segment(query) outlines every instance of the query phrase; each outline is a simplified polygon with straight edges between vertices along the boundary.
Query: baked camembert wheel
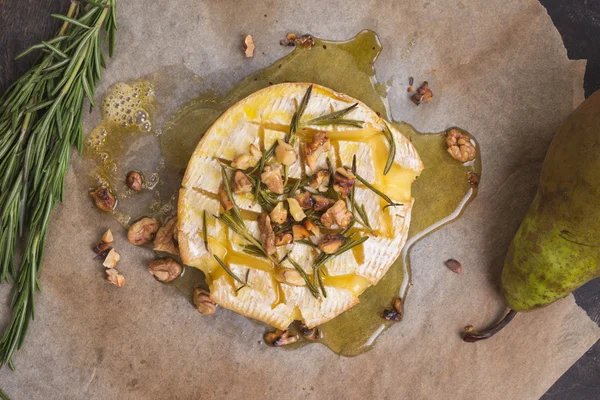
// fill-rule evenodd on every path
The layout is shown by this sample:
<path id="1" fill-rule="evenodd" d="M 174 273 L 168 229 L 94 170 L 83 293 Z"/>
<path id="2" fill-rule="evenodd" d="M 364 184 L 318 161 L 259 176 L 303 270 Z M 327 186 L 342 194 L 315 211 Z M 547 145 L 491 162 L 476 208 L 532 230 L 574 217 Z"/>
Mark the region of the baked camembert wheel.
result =
<path id="1" fill-rule="evenodd" d="M 270 86 L 243 99 L 224 112 L 205 134 L 190 159 L 179 194 L 178 215 L 178 238 L 182 260 L 186 265 L 198 268 L 206 274 L 211 299 L 218 305 L 284 330 L 296 319 L 310 328 L 323 324 L 357 304 L 361 293 L 371 285 L 376 285 L 399 256 L 407 238 L 412 208 L 411 184 L 424 168 L 421 160 L 409 140 L 363 103 L 325 87 L 306 83 L 285 83 Z"/>

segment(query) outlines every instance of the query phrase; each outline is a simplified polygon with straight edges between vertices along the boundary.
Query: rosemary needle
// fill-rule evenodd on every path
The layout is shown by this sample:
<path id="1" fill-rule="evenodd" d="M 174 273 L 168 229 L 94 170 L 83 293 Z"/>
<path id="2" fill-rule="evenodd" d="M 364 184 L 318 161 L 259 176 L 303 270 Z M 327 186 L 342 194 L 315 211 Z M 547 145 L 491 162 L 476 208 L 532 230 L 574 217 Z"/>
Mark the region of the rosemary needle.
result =
<path id="1" fill-rule="evenodd" d="M 100 43 L 101 31 L 105 30 L 109 43 L 109 55 L 113 53 L 116 24 L 116 0 L 96 0 L 87 4 L 72 2 L 67 15 L 51 15 L 64 23 L 55 38 L 33 46 L 20 56 L 39 50 L 43 52 L 36 64 L 12 85 L 0 98 L 0 169 L 2 173 L 0 188 L 0 282 L 9 282 L 13 278 L 12 316 L 0 341 L 0 365 L 8 364 L 14 369 L 13 354 L 23 345 L 30 321 L 34 316 L 34 295 L 39 286 L 37 278 L 41 264 L 50 215 L 56 204 L 62 200 L 64 179 L 72 145 L 81 150 L 83 132 L 81 123 L 83 102 L 86 97 L 93 104 L 94 91 L 102 76 L 102 70 L 106 64 Z M 21 259 L 17 268 L 15 258 Z M 22 250 L 16 255 L 17 246 Z"/>

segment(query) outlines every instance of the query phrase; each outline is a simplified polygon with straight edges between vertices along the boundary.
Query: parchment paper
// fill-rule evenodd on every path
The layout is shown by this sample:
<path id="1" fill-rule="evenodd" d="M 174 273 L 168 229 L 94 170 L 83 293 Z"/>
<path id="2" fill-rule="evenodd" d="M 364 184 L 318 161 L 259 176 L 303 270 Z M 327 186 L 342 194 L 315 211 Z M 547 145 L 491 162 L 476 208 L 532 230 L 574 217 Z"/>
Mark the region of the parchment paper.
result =
<path id="1" fill-rule="evenodd" d="M 149 250 L 129 246 L 119 225 L 94 211 L 87 195 L 87 185 L 70 170 L 67 178 L 65 203 L 54 212 L 41 279 L 43 291 L 37 298 L 37 314 L 23 349 L 16 356 L 17 371 L 0 370 L 0 386 L 15 399 L 137 399 L 280 398 L 537 399 L 600 337 L 600 330 L 570 296 L 536 313 L 519 314 L 508 328 L 490 341 L 465 345 L 457 334 L 468 322 L 478 327 L 499 316 L 504 310 L 498 286 L 502 262 L 509 243 L 533 197 L 545 150 L 563 118 L 581 102 L 584 62 L 569 61 L 560 38 L 544 9 L 535 0 L 297 1 L 292 2 L 262 1 L 139 0 L 119 2 L 120 24 L 116 58 L 111 63 L 102 88 L 115 82 L 138 77 L 167 65 L 182 64 L 203 78 L 203 88 L 227 90 L 235 81 L 269 64 L 290 50 L 277 44 L 286 32 L 310 33 L 326 39 L 348 39 L 365 27 L 377 31 L 385 48 L 377 64 L 380 81 L 391 83 L 389 97 L 394 117 L 413 124 L 422 131 L 437 131 L 456 124 L 475 134 L 481 144 L 484 174 L 479 196 L 462 218 L 419 243 L 412 251 L 413 279 L 404 320 L 382 336 L 374 350 L 354 358 L 339 357 L 321 345 L 311 345 L 296 351 L 284 351 L 259 344 L 263 327 L 224 309 L 212 318 L 202 318 L 184 298 L 154 280 L 145 267 L 153 255 Z M 122 290 L 104 282 L 104 270 L 93 260 L 90 247 L 107 226 L 114 229 L 122 257 L 120 267 L 129 280 Z M 407 77 L 430 81 L 435 101 L 418 108 L 407 100 Z M 257 47 L 255 59 L 244 59 L 240 47 L 242 34 L 253 34 Z M 451 257 L 462 261 L 465 272 L 457 276 L 444 267 L 443 261 Z M 8 294 L 4 285 L 0 294 L 7 300 Z"/>

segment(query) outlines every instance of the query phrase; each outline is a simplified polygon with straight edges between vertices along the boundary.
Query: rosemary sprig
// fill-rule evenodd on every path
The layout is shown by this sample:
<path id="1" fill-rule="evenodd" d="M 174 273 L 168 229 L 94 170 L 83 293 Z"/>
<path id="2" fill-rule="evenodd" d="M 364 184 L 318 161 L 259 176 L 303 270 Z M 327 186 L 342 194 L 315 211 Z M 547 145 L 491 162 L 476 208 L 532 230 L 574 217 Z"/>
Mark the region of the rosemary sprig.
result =
<path id="1" fill-rule="evenodd" d="M 241 225 L 245 228 L 245 225 L 238 206 L 237 205 L 233 196 L 233 193 L 230 185 L 229 178 L 224 167 L 222 165 L 221 168 L 222 176 L 224 188 L 228 197 L 233 205 L 232 209 L 230 210 L 233 214 L 237 221 L 239 221 Z"/>
<path id="2" fill-rule="evenodd" d="M 208 243 L 207 228 L 207 217 L 206 210 L 203 210 L 202 232 L 204 246 L 207 252 L 209 251 Z"/>
<path id="3" fill-rule="evenodd" d="M 264 253 L 262 249 L 256 246 L 252 245 L 247 245 L 243 247 L 243 252 L 250 255 L 261 258 L 266 258 Z"/>
<path id="4" fill-rule="evenodd" d="M 391 207 L 400 206 L 404 205 L 401 203 L 397 203 L 392 200 L 385 194 L 366 181 L 366 180 L 359 175 L 355 174 L 356 179 L 357 179 L 364 185 L 388 203 L 384 208 Z"/>
<path id="5" fill-rule="evenodd" d="M 387 124 L 384 120 L 384 128 L 383 133 L 387 140 L 390 147 L 390 150 L 383 173 L 386 176 L 393 164 L 395 158 L 396 152 L 396 147 L 395 140 L 392 133 Z"/>
<path id="6" fill-rule="evenodd" d="M 242 284 L 243 285 L 245 285 L 245 282 L 234 273 L 231 270 L 217 255 L 213 255 L 213 256 L 219 264 L 227 273 L 229 275 L 236 281 Z"/>
<path id="7" fill-rule="evenodd" d="M 358 239 L 354 239 L 351 237 L 346 240 L 335 253 L 331 254 L 321 253 L 317 259 L 315 260 L 315 264 L 314 268 L 319 268 L 327 262 L 335 257 L 340 255 L 353 248 L 363 243 L 369 239 L 369 236 L 363 236 Z"/>
<path id="8" fill-rule="evenodd" d="M 303 97 L 297 111 L 293 115 L 291 120 L 289 133 L 286 135 L 285 140 L 286 143 L 290 143 L 295 136 L 299 129 L 300 125 L 300 120 L 306 110 L 309 101 L 312 93 L 313 85 L 311 84 L 308 88 Z"/>
<path id="9" fill-rule="evenodd" d="M 73 145 L 81 151 L 83 131 L 81 123 L 83 101 L 86 96 L 94 104 L 94 91 L 102 76 L 102 70 L 106 64 L 100 43 L 101 31 L 105 31 L 109 41 L 109 53 L 112 54 L 116 27 L 116 0 L 98 0 L 85 6 L 78 2 L 72 2 L 67 16 L 52 15 L 64 22 L 55 38 L 30 47 L 23 55 L 39 49 L 42 53 L 38 62 L 6 91 L 0 99 L 0 169 L 2 173 L 0 191 L 0 281 L 9 281 L 11 275 L 15 281 L 13 297 L 11 302 L 12 316 L 0 342 L 0 365 L 8 364 L 14 369 L 13 354 L 22 346 L 31 320 L 34 316 L 34 295 L 39 286 L 37 278 L 41 264 L 50 215 L 56 204 L 62 200 L 64 178 L 67 170 L 70 150 Z M 14 252 L 19 243 L 22 250 L 19 257 Z M 16 267 L 15 258 L 20 258 L 20 267 Z"/>
<path id="10" fill-rule="evenodd" d="M 351 209 L 354 216 L 356 220 L 372 232 L 372 228 L 370 225 L 367 213 L 364 204 L 360 205 L 356 202 L 355 197 L 355 186 L 357 185 L 352 185 L 352 188 L 349 197 Z M 351 172 L 355 175 L 357 174 L 357 168 L 356 155 L 354 155 L 353 159 Z M 358 219 L 356 213 L 360 217 Z"/>
<path id="11" fill-rule="evenodd" d="M 300 240 L 296 240 L 295 243 L 298 243 L 306 245 L 311 247 L 316 248 L 319 246 L 309 240 L 303 239 Z"/>
<path id="12" fill-rule="evenodd" d="M 269 258 L 265 250 L 260 242 L 255 238 L 252 235 L 248 230 L 243 220 L 239 219 L 232 214 L 231 214 L 230 210 L 219 215 L 215 217 L 236 233 L 244 238 L 249 243 L 262 251 L 264 257 Z"/>
<path id="13" fill-rule="evenodd" d="M 307 287 L 313 296 L 313 297 L 318 298 L 320 297 L 319 291 L 315 285 L 311 281 L 302 267 L 290 257 L 287 257 L 286 260 L 289 261 L 305 281 Z"/>
<path id="14" fill-rule="evenodd" d="M 361 128 L 363 127 L 363 121 L 348 119 L 343 119 L 342 117 L 349 113 L 357 107 L 359 103 L 356 103 L 346 108 L 312 119 L 302 124 L 305 126 L 317 126 L 340 125 L 351 126 Z"/>
<path id="15" fill-rule="evenodd" d="M 245 278 L 245 283 L 236 289 L 235 292 L 236 294 L 242 289 L 246 287 L 248 287 L 248 281 L 250 270 L 250 268 L 249 267 L 246 271 Z"/>

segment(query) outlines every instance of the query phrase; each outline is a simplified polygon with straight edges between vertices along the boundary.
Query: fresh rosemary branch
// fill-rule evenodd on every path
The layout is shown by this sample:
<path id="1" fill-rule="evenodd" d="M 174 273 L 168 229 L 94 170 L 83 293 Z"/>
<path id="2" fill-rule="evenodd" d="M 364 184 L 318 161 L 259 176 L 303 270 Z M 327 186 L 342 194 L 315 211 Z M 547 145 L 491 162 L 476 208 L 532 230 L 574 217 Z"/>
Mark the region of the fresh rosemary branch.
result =
<path id="1" fill-rule="evenodd" d="M 388 203 L 384 208 L 388 207 L 392 207 L 404 205 L 401 203 L 397 203 L 392 200 L 385 194 L 366 181 L 366 180 L 359 175 L 355 174 L 356 179 L 357 179 L 364 185 Z"/>
<path id="2" fill-rule="evenodd" d="M 212 255 L 219 264 L 227 273 L 229 275 L 236 281 L 242 284 L 243 285 L 245 285 L 245 282 L 235 274 L 231 270 L 217 255 Z"/>
<path id="3" fill-rule="evenodd" d="M 102 29 L 106 32 L 109 54 L 113 54 L 116 25 L 116 0 L 95 0 L 85 5 L 73 1 L 66 16 L 52 15 L 64 22 L 55 38 L 36 45 L 25 51 L 23 55 L 39 49 L 42 53 L 37 63 L 11 86 L 0 98 L 0 169 L 2 173 L 0 191 L 0 281 L 9 282 L 11 275 L 14 280 L 14 294 L 11 302 L 12 314 L 10 322 L 0 341 L 0 365 L 8 364 L 14 369 L 13 355 L 23 344 L 30 320 L 34 318 L 34 295 L 39 286 L 37 278 L 41 264 L 50 215 L 55 206 L 63 197 L 63 185 L 71 147 L 75 146 L 81 151 L 83 130 L 81 125 L 83 100 L 86 96 L 93 106 L 95 85 L 102 79 L 102 70 L 106 64 L 100 41 Z M 22 243 L 19 268 L 15 263 L 17 243 Z"/>
<path id="4" fill-rule="evenodd" d="M 367 213 L 364 204 L 360 205 L 356 202 L 355 197 L 355 186 L 357 185 L 352 185 L 349 197 L 351 209 L 354 216 L 356 220 L 372 232 L 372 228 L 370 225 Z M 351 171 L 353 175 L 357 175 L 357 169 L 356 154 L 353 157 L 352 167 Z"/>
<path id="5" fill-rule="evenodd" d="M 209 251 L 208 242 L 207 223 L 207 217 L 206 210 L 203 210 L 202 232 L 204 246 L 207 252 Z"/>
<path id="6" fill-rule="evenodd" d="M 363 121 L 348 119 L 341 118 L 353 110 L 358 106 L 358 102 L 346 108 L 313 119 L 303 123 L 304 126 L 317 126 L 340 125 L 351 126 L 355 127 L 362 128 L 363 124 Z"/>
<path id="7" fill-rule="evenodd" d="M 396 152 L 396 147 L 395 140 L 392 133 L 387 124 L 384 120 L 384 128 L 383 133 L 387 140 L 390 147 L 390 150 L 383 173 L 386 176 L 393 164 L 395 158 Z"/>
<path id="8" fill-rule="evenodd" d="M 236 289 L 235 292 L 236 294 L 242 289 L 246 287 L 248 287 L 248 281 L 250 270 L 250 268 L 249 267 L 246 271 L 245 278 L 245 283 Z"/>
<path id="9" fill-rule="evenodd" d="M 303 268 L 296 262 L 291 258 L 287 256 L 286 260 L 290 262 L 304 280 L 306 284 L 307 287 L 313 296 L 313 297 L 318 298 L 320 297 L 319 291 L 315 285 L 311 282 Z"/>

